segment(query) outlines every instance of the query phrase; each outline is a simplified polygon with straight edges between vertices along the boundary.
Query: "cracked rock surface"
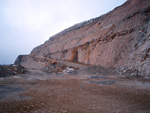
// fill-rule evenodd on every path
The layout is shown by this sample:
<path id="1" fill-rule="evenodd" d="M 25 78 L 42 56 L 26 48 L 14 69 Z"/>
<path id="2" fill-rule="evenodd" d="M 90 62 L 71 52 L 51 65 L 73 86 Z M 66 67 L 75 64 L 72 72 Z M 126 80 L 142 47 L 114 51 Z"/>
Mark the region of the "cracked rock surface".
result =
<path id="1" fill-rule="evenodd" d="M 32 68 L 40 69 L 52 63 L 51 59 L 52 60 L 59 61 L 68 61 L 86 64 L 93 65 L 97 65 L 110 68 L 114 68 L 127 67 L 132 70 L 135 69 L 140 72 L 143 77 L 150 78 L 150 0 L 129 0 L 122 5 L 118 7 L 106 14 L 88 21 L 83 22 L 76 24 L 53 36 L 43 44 L 33 49 L 30 55 L 23 55 L 17 58 L 15 64 L 19 64 L 28 68 Z"/>

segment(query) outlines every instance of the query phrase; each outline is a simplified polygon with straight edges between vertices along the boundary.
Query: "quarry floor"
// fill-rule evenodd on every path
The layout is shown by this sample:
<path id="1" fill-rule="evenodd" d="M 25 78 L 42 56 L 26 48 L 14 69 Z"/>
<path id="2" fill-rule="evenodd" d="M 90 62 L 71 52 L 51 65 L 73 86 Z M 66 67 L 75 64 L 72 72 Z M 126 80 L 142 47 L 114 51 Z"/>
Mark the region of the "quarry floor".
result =
<path id="1" fill-rule="evenodd" d="M 0 78 L 0 113 L 150 113 L 150 81 L 146 80 L 134 79 L 129 79 L 119 75 L 106 75 L 108 76 L 98 75 L 99 76 L 84 74 L 85 75 L 80 74 L 76 75 L 70 74 L 47 74 L 37 70 L 32 70 L 32 73 L 25 75 L 17 75 L 12 77 Z"/>

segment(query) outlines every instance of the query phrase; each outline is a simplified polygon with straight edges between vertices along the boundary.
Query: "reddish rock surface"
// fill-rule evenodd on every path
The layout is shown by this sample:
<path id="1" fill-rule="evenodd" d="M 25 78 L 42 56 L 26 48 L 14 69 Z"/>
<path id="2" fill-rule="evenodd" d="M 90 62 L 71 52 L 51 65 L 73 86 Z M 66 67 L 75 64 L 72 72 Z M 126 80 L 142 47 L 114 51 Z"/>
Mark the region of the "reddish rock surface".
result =
<path id="1" fill-rule="evenodd" d="M 141 75 L 146 77 L 150 77 L 150 19 L 150 0 L 128 0 L 127 2 L 108 13 L 97 18 L 92 19 L 75 25 L 59 33 L 52 37 L 47 41 L 43 44 L 33 49 L 30 55 L 26 56 L 18 57 L 19 64 L 28 68 L 35 68 L 39 69 L 45 66 L 48 62 L 41 60 L 42 59 L 48 59 L 46 58 L 52 59 L 76 62 L 87 64 L 103 66 L 109 68 L 115 68 L 126 67 L 130 70 L 136 70 L 141 73 Z M 33 59 L 35 58 L 30 56 L 35 56 L 41 58 L 38 62 Z"/>
<path id="2" fill-rule="evenodd" d="M 16 65 L 20 65 L 26 68 L 33 69 L 41 69 L 51 64 L 55 64 L 57 61 L 54 59 L 44 57 L 40 57 L 33 55 L 22 55 L 18 56 L 18 57 L 15 62 Z"/>

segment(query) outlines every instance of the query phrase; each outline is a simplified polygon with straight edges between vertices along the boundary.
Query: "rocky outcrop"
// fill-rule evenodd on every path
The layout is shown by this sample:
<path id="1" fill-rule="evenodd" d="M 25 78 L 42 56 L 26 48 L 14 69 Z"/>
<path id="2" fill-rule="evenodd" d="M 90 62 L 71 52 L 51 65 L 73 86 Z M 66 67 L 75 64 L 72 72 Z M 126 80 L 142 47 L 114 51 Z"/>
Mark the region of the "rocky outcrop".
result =
<path id="1" fill-rule="evenodd" d="M 52 59 L 69 61 L 82 63 L 87 64 L 103 66 L 109 68 L 113 68 L 128 67 L 129 70 L 135 69 L 140 72 L 142 76 L 150 77 L 150 0 L 129 0 L 121 6 L 116 8 L 112 11 L 108 13 L 97 18 L 92 19 L 75 25 L 59 33 L 52 37 L 47 41 L 43 44 L 33 49 L 30 55 L 21 57 L 21 61 L 20 59 L 18 63 L 26 67 L 32 68 L 34 67 L 39 69 L 44 66 L 43 62 L 34 63 L 33 59 L 31 60 L 30 56 L 36 56 L 42 58 L 48 58 Z"/>
<path id="2" fill-rule="evenodd" d="M 25 68 L 19 65 L 0 65 L 0 77 L 6 77 L 18 74 L 24 74 L 28 71 L 25 69 L 23 69 Z"/>
<path id="3" fill-rule="evenodd" d="M 20 65 L 26 68 L 35 69 L 41 69 L 51 64 L 55 64 L 56 62 L 56 60 L 54 59 L 44 57 L 40 57 L 33 55 L 19 55 L 14 64 L 16 65 Z"/>

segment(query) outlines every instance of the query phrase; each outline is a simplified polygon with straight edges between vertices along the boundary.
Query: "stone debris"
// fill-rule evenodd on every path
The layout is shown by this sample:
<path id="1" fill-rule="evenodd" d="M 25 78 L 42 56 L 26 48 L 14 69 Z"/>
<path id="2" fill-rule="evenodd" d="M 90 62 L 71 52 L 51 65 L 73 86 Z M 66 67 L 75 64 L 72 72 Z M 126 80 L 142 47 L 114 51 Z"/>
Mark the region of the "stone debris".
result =
<path id="1" fill-rule="evenodd" d="M 74 71 L 74 69 L 69 67 L 66 67 L 66 69 L 61 73 L 67 74 L 75 72 Z"/>
<path id="2" fill-rule="evenodd" d="M 116 71 L 117 73 L 125 75 L 128 77 L 142 77 L 142 74 L 136 69 L 132 69 L 134 68 L 129 69 L 129 68 L 125 66 L 123 67 L 117 68 Z"/>
<path id="3" fill-rule="evenodd" d="M 47 73 L 59 73 L 66 69 L 67 66 L 63 64 L 59 63 L 54 63 L 56 64 L 51 64 L 43 68 L 42 67 L 42 71 L 46 72 Z"/>
<path id="4" fill-rule="evenodd" d="M 5 77 L 14 75 L 19 74 L 25 74 L 27 71 L 25 68 L 19 65 L 0 65 L 0 77 Z"/>

